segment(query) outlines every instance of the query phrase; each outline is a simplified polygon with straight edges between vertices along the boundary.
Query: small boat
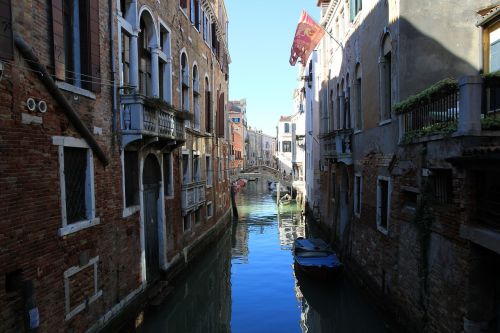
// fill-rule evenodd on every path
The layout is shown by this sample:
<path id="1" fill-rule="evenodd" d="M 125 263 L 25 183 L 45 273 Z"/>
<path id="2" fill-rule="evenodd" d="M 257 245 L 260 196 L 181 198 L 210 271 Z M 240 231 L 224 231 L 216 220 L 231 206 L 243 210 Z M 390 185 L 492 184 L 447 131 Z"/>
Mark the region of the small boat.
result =
<path id="1" fill-rule="evenodd" d="M 293 250 L 295 271 L 300 271 L 310 276 L 321 280 L 325 280 L 342 270 L 343 266 L 336 254 L 326 242 L 318 238 L 310 238 L 306 239 L 299 237 L 294 241 Z"/>
<path id="2" fill-rule="evenodd" d="M 277 183 L 273 181 L 268 181 L 268 189 L 271 191 L 275 191 L 276 189 Z"/>

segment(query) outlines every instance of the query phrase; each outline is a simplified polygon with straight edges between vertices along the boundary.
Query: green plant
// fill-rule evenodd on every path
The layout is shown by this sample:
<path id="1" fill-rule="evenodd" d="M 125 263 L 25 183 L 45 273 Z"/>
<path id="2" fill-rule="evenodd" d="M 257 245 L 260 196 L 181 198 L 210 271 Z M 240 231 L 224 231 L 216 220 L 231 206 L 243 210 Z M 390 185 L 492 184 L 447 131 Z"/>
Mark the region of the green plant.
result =
<path id="1" fill-rule="evenodd" d="M 445 96 L 458 91 L 459 88 L 457 80 L 449 78 L 447 78 L 436 83 L 424 90 L 417 94 L 413 95 L 402 101 L 393 105 L 393 111 L 397 114 L 406 113 L 419 106 L 428 103 Z"/>
<path id="2" fill-rule="evenodd" d="M 483 79 L 486 84 L 490 83 L 491 82 L 496 82 L 500 81 L 500 71 L 495 71 L 495 72 L 484 74 L 482 76 Z"/>
<path id="3" fill-rule="evenodd" d="M 192 121 L 194 119 L 194 115 L 188 111 L 179 110 L 172 105 L 164 101 L 163 99 L 155 97 L 146 97 L 144 100 L 144 104 L 148 107 L 160 110 L 172 112 L 175 114 L 176 118 L 186 120 Z"/>
<path id="4" fill-rule="evenodd" d="M 500 116 L 499 118 L 492 116 L 488 116 L 482 119 L 481 120 L 481 126 L 482 130 L 500 130 Z"/>
<path id="5" fill-rule="evenodd" d="M 401 141 L 402 144 L 408 144 L 412 142 L 416 139 L 426 136 L 435 135 L 439 135 L 448 136 L 452 134 L 453 132 L 457 131 L 458 125 L 457 121 L 450 121 L 444 122 L 436 123 L 432 125 L 424 127 L 420 129 L 411 131 L 405 133 Z"/>

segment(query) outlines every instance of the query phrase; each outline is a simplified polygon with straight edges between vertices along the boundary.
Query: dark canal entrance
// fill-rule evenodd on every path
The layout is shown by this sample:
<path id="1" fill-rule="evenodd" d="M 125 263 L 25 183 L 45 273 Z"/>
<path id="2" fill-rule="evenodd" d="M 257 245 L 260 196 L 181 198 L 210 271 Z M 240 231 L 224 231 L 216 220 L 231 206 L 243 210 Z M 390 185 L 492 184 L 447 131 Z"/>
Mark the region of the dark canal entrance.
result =
<path id="1" fill-rule="evenodd" d="M 296 237 L 309 235 L 309 231 L 295 205 L 282 208 L 278 214 L 275 197 L 268 191 L 266 181 L 250 182 L 237 196 L 239 219 L 233 222 L 233 226 L 212 249 L 198 262 L 181 283 L 177 284 L 173 293 L 164 304 L 147 312 L 140 332 L 177 332 L 181 333 L 196 332 L 287 332 L 386 332 L 385 327 L 374 307 L 346 277 L 342 276 L 334 281 L 322 283 L 302 278 L 297 281 L 293 270 L 292 243 Z"/>

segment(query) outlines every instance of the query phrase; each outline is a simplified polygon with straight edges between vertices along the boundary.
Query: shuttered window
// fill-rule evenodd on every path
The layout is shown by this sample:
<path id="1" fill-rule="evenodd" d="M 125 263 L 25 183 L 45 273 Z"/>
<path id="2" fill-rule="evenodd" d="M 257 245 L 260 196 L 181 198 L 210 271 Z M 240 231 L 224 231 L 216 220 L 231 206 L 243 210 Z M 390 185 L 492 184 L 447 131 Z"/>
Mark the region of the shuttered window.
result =
<path id="1" fill-rule="evenodd" d="M 217 136 L 223 138 L 225 135 L 225 129 L 224 116 L 225 118 L 224 111 L 224 93 L 220 93 L 218 101 L 217 116 L 216 114 L 217 122 Z"/>
<path id="2" fill-rule="evenodd" d="M 66 211 L 67 223 L 69 224 L 88 219 L 87 218 L 86 201 L 86 189 L 87 179 L 86 175 L 87 165 L 87 149 L 68 147 L 64 147 L 64 174 L 66 203 Z"/>
<path id="3" fill-rule="evenodd" d="M 126 207 L 134 206 L 139 204 L 139 180 L 138 159 L 138 155 L 137 151 L 125 151 L 124 154 L 125 191 Z"/>
<path id="4" fill-rule="evenodd" d="M 350 19 L 351 23 L 355 18 L 359 12 L 362 8 L 362 0 L 351 0 L 350 3 Z"/>
<path id="5" fill-rule="evenodd" d="M 10 0 L 0 0 L 0 58 L 4 59 L 13 60 L 13 45 L 12 28 L 12 24 L 11 7 Z"/>
<path id="6" fill-rule="evenodd" d="M 99 21 L 99 0 L 53 0 L 52 5 L 54 53 L 54 58 L 55 74 L 57 79 L 65 81 L 76 86 L 96 92 L 100 92 Z"/>

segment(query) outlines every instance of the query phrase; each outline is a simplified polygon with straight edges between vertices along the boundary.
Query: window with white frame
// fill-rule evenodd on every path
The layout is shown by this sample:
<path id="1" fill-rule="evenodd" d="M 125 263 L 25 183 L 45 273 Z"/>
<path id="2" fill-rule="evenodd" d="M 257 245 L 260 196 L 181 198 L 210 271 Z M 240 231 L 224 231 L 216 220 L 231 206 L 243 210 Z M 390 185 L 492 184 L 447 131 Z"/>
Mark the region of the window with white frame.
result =
<path id="1" fill-rule="evenodd" d="M 360 11 L 361 11 L 362 7 L 362 0 L 350 0 L 350 21 L 352 22 Z"/>
<path id="2" fill-rule="evenodd" d="M 379 176 L 377 180 L 377 229 L 383 233 L 387 234 L 390 220 L 391 202 L 390 200 L 392 191 L 392 186 L 391 179 L 388 177 Z"/>
<path id="3" fill-rule="evenodd" d="M 284 123 L 284 133 L 289 133 L 290 131 L 290 124 L 288 123 Z"/>
<path id="4" fill-rule="evenodd" d="M 381 111 L 380 119 L 382 122 L 390 119 L 391 115 L 392 97 L 392 71 L 391 42 L 391 38 L 388 33 L 384 36 L 381 48 L 381 54 L 379 66 L 380 78 L 380 113 Z"/>
<path id="5" fill-rule="evenodd" d="M 172 153 L 170 152 L 168 153 L 164 153 L 163 156 L 163 170 L 164 176 L 163 174 L 164 180 L 164 194 L 167 198 L 168 197 L 174 196 L 173 181 Z"/>
<path id="6" fill-rule="evenodd" d="M 139 205 L 139 172 L 138 151 L 130 151 L 124 150 L 124 159 L 123 164 L 124 168 L 125 200 L 125 207 L 135 206 Z"/>
<path id="7" fill-rule="evenodd" d="M 121 73 L 120 78 L 121 82 L 119 83 L 123 86 L 127 86 L 130 85 L 130 35 L 124 30 L 122 30 L 121 35 L 121 62 L 120 69 Z"/>
<path id="8" fill-rule="evenodd" d="M 355 216 L 360 217 L 362 204 L 362 178 L 361 174 L 356 174 L 354 178 L 354 212 Z"/>
<path id="9" fill-rule="evenodd" d="M 93 155 L 92 151 L 85 141 L 81 139 L 70 137 L 59 137 L 53 137 L 53 144 L 58 146 L 61 200 L 62 226 L 59 230 L 59 235 L 63 236 L 94 225 L 99 224 L 99 219 L 95 215 L 95 201 L 94 178 Z"/>
<path id="10" fill-rule="evenodd" d="M 211 156 L 207 156 L 205 157 L 206 161 L 205 169 L 206 171 L 206 185 L 208 186 L 212 186 L 212 163 Z"/>
<path id="11" fill-rule="evenodd" d="M 186 13 L 187 13 L 188 4 L 187 0 L 179 0 L 179 6 L 181 9 L 182 10 Z"/>

